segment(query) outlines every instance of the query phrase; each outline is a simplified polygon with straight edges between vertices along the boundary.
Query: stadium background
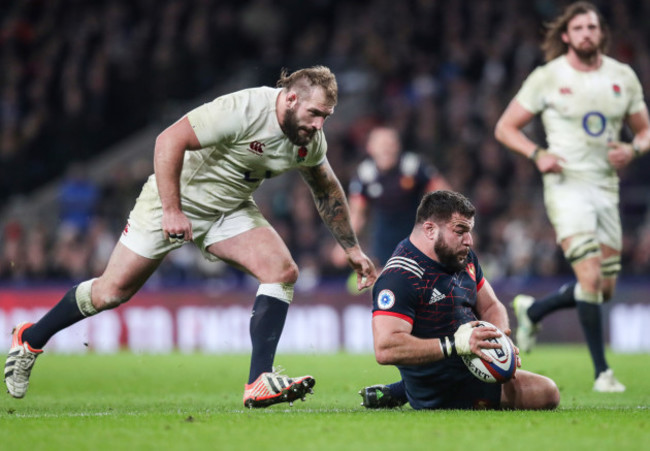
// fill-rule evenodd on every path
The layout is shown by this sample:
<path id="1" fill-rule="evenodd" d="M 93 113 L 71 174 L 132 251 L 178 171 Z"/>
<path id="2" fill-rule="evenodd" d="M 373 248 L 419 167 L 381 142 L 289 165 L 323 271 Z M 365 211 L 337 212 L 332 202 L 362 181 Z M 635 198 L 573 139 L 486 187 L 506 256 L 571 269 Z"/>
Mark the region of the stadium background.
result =
<path id="1" fill-rule="evenodd" d="M 531 163 L 499 146 L 493 137 L 495 122 L 528 73 L 543 60 L 538 47 L 543 22 L 554 16 L 567 1 L 432 1 L 305 1 L 111 0 L 93 2 L 32 0 L 3 2 L 0 7 L 0 175 L 0 330 L 8 331 L 17 320 L 37 319 L 71 284 L 100 274 L 143 182 L 152 170 L 152 148 L 157 133 L 192 107 L 234 89 L 274 84 L 283 66 L 291 70 L 324 63 L 338 75 L 341 102 L 326 126 L 330 161 L 345 186 L 363 153 L 365 133 L 379 120 L 399 128 L 407 149 L 416 151 L 440 168 L 455 189 L 468 195 L 478 207 L 476 247 L 485 272 L 505 303 L 520 289 L 540 295 L 572 277 L 558 250 L 542 204 L 541 179 Z M 112 351 L 125 344 L 135 350 L 163 352 L 173 348 L 214 352 L 247 351 L 247 320 L 256 284 L 225 266 L 207 263 L 189 245 L 171 254 L 143 290 L 127 305 L 84 322 L 54 338 L 51 349 L 69 352 Z M 316 214 L 308 190 L 296 175 L 266 182 L 255 199 L 288 244 L 302 272 L 280 351 L 369 351 L 369 298 L 347 294 L 343 285 L 348 272 L 329 263 L 334 242 Z M 650 339 L 642 328 L 649 320 L 650 219 L 647 175 L 650 159 L 646 157 L 621 173 L 621 209 L 625 233 L 623 258 L 624 274 L 613 306 L 607 307 L 609 343 L 618 351 L 650 350 Z M 612 31 L 611 55 L 635 68 L 648 97 L 650 86 L 650 32 L 642 21 L 650 15 L 650 1 L 595 2 L 604 12 Z M 542 341 L 581 341 L 574 312 L 548 318 L 541 336 Z M 541 124 L 535 123 L 526 130 L 542 142 Z M 178 331 L 189 324 L 195 335 L 181 336 Z M 8 345 L 9 334 L 1 335 L 0 346 Z"/>

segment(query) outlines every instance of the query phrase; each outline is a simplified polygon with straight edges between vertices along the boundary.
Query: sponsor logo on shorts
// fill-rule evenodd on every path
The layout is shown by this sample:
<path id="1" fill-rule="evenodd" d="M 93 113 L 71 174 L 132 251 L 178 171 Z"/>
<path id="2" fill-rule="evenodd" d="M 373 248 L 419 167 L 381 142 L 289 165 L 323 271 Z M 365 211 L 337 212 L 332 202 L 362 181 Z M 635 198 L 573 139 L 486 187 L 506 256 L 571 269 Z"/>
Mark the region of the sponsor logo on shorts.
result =
<path id="1" fill-rule="evenodd" d="M 383 289 L 378 295 L 377 300 L 377 304 L 380 309 L 385 310 L 390 309 L 395 303 L 395 296 L 392 291 L 388 289 Z"/>

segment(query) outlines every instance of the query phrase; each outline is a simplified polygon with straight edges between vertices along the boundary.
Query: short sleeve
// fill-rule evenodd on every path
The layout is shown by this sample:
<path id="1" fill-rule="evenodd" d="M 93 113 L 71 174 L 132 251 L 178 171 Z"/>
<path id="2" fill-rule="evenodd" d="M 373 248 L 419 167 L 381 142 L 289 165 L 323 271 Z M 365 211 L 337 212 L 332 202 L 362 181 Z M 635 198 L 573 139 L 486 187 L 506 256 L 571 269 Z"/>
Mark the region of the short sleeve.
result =
<path id="1" fill-rule="evenodd" d="M 400 318 L 412 324 L 415 317 L 415 308 L 417 304 L 417 296 L 415 288 L 403 274 L 395 273 L 382 274 L 373 287 L 373 316 L 384 315 L 392 316 Z"/>
<path id="2" fill-rule="evenodd" d="M 534 114 L 540 113 L 545 107 L 545 99 L 544 95 L 545 91 L 544 87 L 546 82 L 545 72 L 542 67 L 538 67 L 527 77 L 515 98 L 525 109 Z"/>
<path id="3" fill-rule="evenodd" d="M 630 103 L 628 109 L 628 114 L 634 114 L 644 109 L 645 105 L 642 86 L 635 72 L 628 66 L 629 74 L 629 91 Z"/>
<path id="4" fill-rule="evenodd" d="M 226 95 L 217 98 L 211 102 L 201 105 L 188 113 L 187 117 L 195 133 L 198 140 L 202 147 L 208 147 L 227 140 L 231 140 L 235 138 L 243 122 L 239 116 L 240 112 L 236 105 L 234 97 L 230 95 Z"/>

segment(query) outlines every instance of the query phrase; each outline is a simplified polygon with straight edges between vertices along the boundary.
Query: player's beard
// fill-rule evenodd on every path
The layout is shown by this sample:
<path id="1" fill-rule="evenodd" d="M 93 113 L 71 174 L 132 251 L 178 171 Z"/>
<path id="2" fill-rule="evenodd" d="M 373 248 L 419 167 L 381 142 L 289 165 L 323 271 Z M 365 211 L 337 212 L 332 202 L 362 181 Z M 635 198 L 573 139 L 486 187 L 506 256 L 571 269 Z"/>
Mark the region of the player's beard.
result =
<path id="1" fill-rule="evenodd" d="M 438 258 L 439 262 L 449 270 L 454 273 L 464 270 L 467 264 L 469 252 L 465 251 L 459 252 L 455 251 L 446 244 L 440 235 L 434 244 L 434 250 Z"/>
<path id="2" fill-rule="evenodd" d="M 589 46 L 585 47 L 581 46 L 577 46 L 571 45 L 571 48 L 581 61 L 588 63 L 594 60 L 598 56 L 599 52 L 599 46 L 593 43 Z"/>
<path id="3" fill-rule="evenodd" d="M 290 141 L 297 146 L 305 146 L 311 142 L 316 132 L 316 130 L 305 127 L 300 127 L 294 110 L 288 108 L 286 111 L 284 120 L 281 125 L 281 129 Z M 308 132 L 308 135 L 300 135 L 301 130 Z"/>

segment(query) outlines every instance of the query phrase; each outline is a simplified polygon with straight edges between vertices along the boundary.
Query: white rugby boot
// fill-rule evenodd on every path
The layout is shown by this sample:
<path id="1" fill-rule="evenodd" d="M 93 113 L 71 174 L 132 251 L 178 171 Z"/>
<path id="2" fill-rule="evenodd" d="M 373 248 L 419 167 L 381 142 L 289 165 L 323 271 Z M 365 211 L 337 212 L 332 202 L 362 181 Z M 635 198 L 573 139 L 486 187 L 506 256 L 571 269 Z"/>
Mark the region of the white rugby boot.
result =
<path id="1" fill-rule="evenodd" d="M 529 295 L 519 294 L 513 299 L 512 304 L 517 320 L 516 343 L 520 350 L 527 353 L 531 351 L 536 342 L 536 337 L 539 327 L 531 321 L 527 313 L 528 308 L 535 302 L 535 298 Z"/>
<path id="2" fill-rule="evenodd" d="M 16 398 L 24 398 L 29 385 L 29 378 L 36 358 L 44 351 L 32 348 L 27 342 L 23 342 L 22 337 L 23 331 L 32 325 L 32 323 L 23 322 L 14 327 L 12 334 L 12 344 L 6 360 L 4 372 L 4 380 L 8 391 L 10 395 Z"/>
<path id="3" fill-rule="evenodd" d="M 620 393 L 625 391 L 626 387 L 615 378 L 612 368 L 609 368 L 599 374 L 594 383 L 593 390 L 597 392 L 606 393 Z"/>

